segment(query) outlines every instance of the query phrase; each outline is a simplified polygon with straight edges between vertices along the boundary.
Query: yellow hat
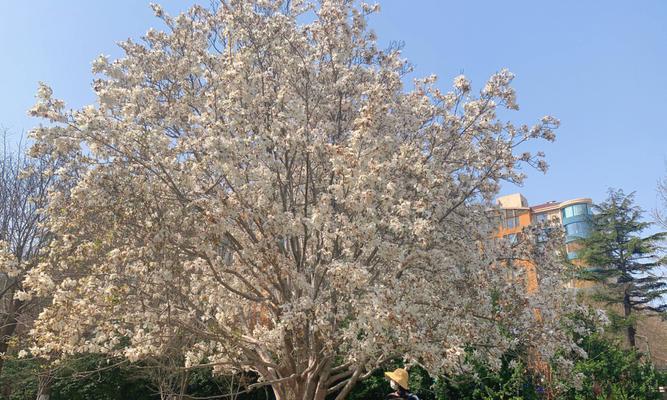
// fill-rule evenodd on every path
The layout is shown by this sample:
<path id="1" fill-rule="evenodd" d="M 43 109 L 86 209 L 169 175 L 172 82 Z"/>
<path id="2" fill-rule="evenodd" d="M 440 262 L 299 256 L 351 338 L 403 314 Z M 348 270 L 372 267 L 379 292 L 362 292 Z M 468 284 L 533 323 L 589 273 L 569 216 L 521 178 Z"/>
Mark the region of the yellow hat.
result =
<path id="1" fill-rule="evenodd" d="M 385 372 L 385 376 L 394 381 L 405 390 L 408 390 L 408 383 L 409 377 L 408 373 L 405 369 L 401 368 L 397 368 L 392 372 Z"/>

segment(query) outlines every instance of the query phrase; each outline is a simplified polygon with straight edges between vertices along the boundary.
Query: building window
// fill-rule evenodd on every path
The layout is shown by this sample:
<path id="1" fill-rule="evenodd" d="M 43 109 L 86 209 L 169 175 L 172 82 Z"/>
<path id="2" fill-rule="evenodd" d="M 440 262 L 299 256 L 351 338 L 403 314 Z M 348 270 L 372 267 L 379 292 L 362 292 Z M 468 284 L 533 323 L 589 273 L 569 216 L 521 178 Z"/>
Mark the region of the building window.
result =
<path id="1" fill-rule="evenodd" d="M 511 245 L 514 245 L 518 243 L 518 238 L 517 234 L 513 233 L 515 234 L 510 234 L 506 236 L 507 239 Z"/>
<path id="2" fill-rule="evenodd" d="M 566 230 L 567 236 L 572 236 L 582 238 L 587 238 L 590 234 L 590 224 L 587 222 L 576 222 L 566 225 Z"/>
<path id="3" fill-rule="evenodd" d="M 535 214 L 533 217 L 533 223 L 545 223 L 547 220 L 547 214 L 545 213 L 541 213 L 539 214 Z"/>
<path id="4" fill-rule="evenodd" d="M 591 214 L 590 207 L 585 203 L 581 204 L 577 204 L 566 207 L 562 211 L 562 218 L 569 218 L 581 215 L 587 215 Z"/>
<path id="5" fill-rule="evenodd" d="M 537 233 L 536 237 L 536 241 L 539 243 L 543 243 L 547 242 L 550 236 L 552 229 L 553 228 L 547 227 L 546 228 L 540 229 Z"/>
<path id="6" fill-rule="evenodd" d="M 511 217 L 506 220 L 506 227 L 507 229 L 511 229 L 519 226 L 519 221 L 518 217 Z"/>
<path id="7" fill-rule="evenodd" d="M 512 229 L 520 226 L 519 215 L 519 211 L 515 210 L 505 210 L 505 216 L 503 225 L 505 229 Z"/>

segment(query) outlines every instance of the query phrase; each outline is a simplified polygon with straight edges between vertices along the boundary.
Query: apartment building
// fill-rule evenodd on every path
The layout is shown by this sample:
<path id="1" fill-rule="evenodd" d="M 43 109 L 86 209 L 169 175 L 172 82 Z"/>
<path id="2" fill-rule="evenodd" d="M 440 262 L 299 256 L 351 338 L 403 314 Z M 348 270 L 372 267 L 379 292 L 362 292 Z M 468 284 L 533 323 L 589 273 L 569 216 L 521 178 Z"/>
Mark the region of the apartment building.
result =
<path id="1" fill-rule="evenodd" d="M 553 201 L 531 206 L 523 195 L 519 193 L 498 197 L 497 202 L 502 211 L 502 225 L 499 230 L 499 236 L 512 239 L 525 228 L 531 225 L 550 221 L 562 226 L 565 233 L 565 248 L 568 258 L 576 265 L 582 265 L 577 253 L 581 246 L 580 241 L 590 235 L 591 229 L 592 200 L 588 198 L 579 198 L 562 201 Z M 535 266 L 532 262 L 522 262 L 523 266 L 526 270 L 526 286 L 529 293 L 535 292 L 538 288 L 538 278 Z M 575 288 L 584 288 L 592 286 L 592 282 L 578 281 L 571 281 L 569 286 Z"/>
<path id="2" fill-rule="evenodd" d="M 562 226 L 565 232 L 565 244 L 568 258 L 575 261 L 578 257 L 577 252 L 580 248 L 579 241 L 589 236 L 591 229 L 592 200 L 588 198 L 579 198 L 563 201 L 552 201 L 530 207 L 526 198 L 519 193 L 498 197 L 497 202 L 503 212 L 503 225 L 500 231 L 500 236 L 510 236 L 518 233 L 527 226 L 548 221 L 555 221 Z"/>

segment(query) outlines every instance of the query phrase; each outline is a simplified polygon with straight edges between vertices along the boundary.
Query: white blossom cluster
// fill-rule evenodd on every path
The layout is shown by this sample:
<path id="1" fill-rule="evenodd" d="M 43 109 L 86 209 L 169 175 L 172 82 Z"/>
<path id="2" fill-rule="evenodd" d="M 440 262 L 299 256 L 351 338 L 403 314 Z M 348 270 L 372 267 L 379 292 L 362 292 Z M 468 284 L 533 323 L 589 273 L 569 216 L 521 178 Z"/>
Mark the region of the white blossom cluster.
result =
<path id="1" fill-rule="evenodd" d="M 493 240 L 498 222 L 489 208 L 502 181 L 522 182 L 521 164 L 546 168 L 541 154 L 514 154 L 516 146 L 533 139 L 552 140 L 557 121 L 548 116 L 531 127 L 498 120 L 497 107 L 517 109 L 511 73 L 502 69 L 476 95 L 466 77 L 456 77 L 451 92 L 441 92 L 434 77 L 416 81 L 412 91 L 403 86 L 406 63 L 396 50 L 379 50 L 365 17 L 377 8 L 342 0 L 304 1 L 226 0 L 209 9 L 198 7 L 173 18 L 156 5 L 153 10 L 170 28 L 165 32 L 150 29 L 142 43 L 123 42 L 124 57 L 115 61 L 101 55 L 93 64 L 97 104 L 68 112 L 47 86 L 41 86 L 32 113 L 54 123 L 34 130 L 34 153 L 62 158 L 64 166 L 57 171 L 59 186 L 50 196 L 47 226 L 53 237 L 46 260 L 31 271 L 25 282 L 31 294 L 53 298 L 35 324 L 33 354 L 45 356 L 84 352 L 114 353 L 134 360 L 171 351 L 176 338 L 187 337 L 186 366 L 208 363 L 220 371 L 251 369 L 272 385 L 278 399 L 323 398 L 330 392 L 344 398 L 353 384 L 385 360 L 400 357 L 417 360 L 435 373 L 463 368 L 463 348 L 472 347 L 480 357 L 496 362 L 507 348 L 527 343 L 549 356 L 570 343 L 559 327 L 560 318 L 572 306 L 563 291 L 561 266 L 550 251 L 536 257 L 542 290 L 528 294 L 523 279 L 506 279 L 506 270 L 520 277 L 525 267 L 506 261 L 515 250 Z"/>
<path id="2" fill-rule="evenodd" d="M 0 274 L 5 274 L 11 278 L 18 276 L 20 272 L 18 260 L 14 256 L 11 252 L 7 243 L 0 240 Z"/>
<path id="3" fill-rule="evenodd" d="M 0 279 L 3 283 L 5 288 L 11 289 L 14 286 L 18 287 L 12 291 L 6 290 L 9 294 L 9 299 L 17 299 L 20 301 L 26 301 L 30 299 L 31 295 L 22 289 L 21 284 L 13 285 L 11 282 L 14 281 L 21 282 L 26 275 L 29 266 L 25 263 L 20 262 L 12 252 L 9 243 L 0 240 Z"/>

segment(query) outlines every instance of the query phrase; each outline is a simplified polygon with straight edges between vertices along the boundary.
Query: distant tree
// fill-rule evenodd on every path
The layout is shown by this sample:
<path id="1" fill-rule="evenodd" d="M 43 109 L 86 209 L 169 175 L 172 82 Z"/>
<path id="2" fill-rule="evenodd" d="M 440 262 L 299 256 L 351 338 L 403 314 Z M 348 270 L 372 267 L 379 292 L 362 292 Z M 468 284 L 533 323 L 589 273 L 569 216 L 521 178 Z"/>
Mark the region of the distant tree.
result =
<path id="1" fill-rule="evenodd" d="M 0 134 L 1 145 L 0 152 L 0 355 L 6 353 L 17 329 L 35 302 L 27 302 L 18 294 L 22 289 L 22 285 L 26 270 L 37 260 L 37 254 L 46 242 L 47 236 L 40 224 L 44 220 L 40 210 L 46 203 L 47 192 L 54 175 L 42 174 L 47 168 L 46 158 L 33 159 L 25 155 L 26 148 L 21 140 L 16 146 L 10 144 L 8 131 L 4 130 Z M 0 373 L 3 366 L 3 357 L 0 357 Z"/>
<path id="2" fill-rule="evenodd" d="M 667 311 L 667 304 L 661 303 L 659 298 L 667 292 L 667 282 L 661 277 L 655 274 L 655 268 L 664 264 L 666 260 L 658 255 L 661 249 L 659 242 L 663 240 L 667 233 L 661 232 L 643 237 L 639 234 L 652 224 L 642 221 L 643 210 L 634 204 L 634 193 L 626 195 L 622 190 L 610 190 L 608 200 L 593 207 L 596 211 L 592 218 L 592 232 L 589 238 L 584 240 L 580 257 L 591 267 L 583 274 L 585 278 L 596 281 L 600 284 L 593 298 L 609 305 L 620 305 L 623 309 L 623 317 L 628 343 L 635 348 L 636 325 L 632 314 L 636 311 L 650 311 L 660 313 Z"/>
<path id="3" fill-rule="evenodd" d="M 625 349 L 617 338 L 611 338 L 603 334 L 603 327 L 607 325 L 605 314 L 600 314 L 595 318 L 591 318 L 591 314 L 578 313 L 569 317 L 580 322 L 576 326 L 587 326 L 587 331 L 572 331 L 573 339 L 580 344 L 585 354 L 573 352 L 569 354 L 563 353 L 562 357 L 574 364 L 572 371 L 568 371 L 567 375 L 574 373 L 574 379 L 568 377 L 563 381 L 559 366 L 554 364 L 552 371 L 555 377 L 554 384 L 558 391 L 557 399 L 561 400 L 606 399 L 647 400 L 652 399 L 657 400 L 661 398 L 658 388 L 667 377 L 665 373 L 657 369 L 635 349 Z"/>
<path id="4" fill-rule="evenodd" d="M 662 179 L 658 181 L 657 188 L 657 195 L 660 202 L 660 207 L 656 208 L 653 212 L 653 216 L 656 221 L 663 229 L 667 229 L 667 174 Z"/>

